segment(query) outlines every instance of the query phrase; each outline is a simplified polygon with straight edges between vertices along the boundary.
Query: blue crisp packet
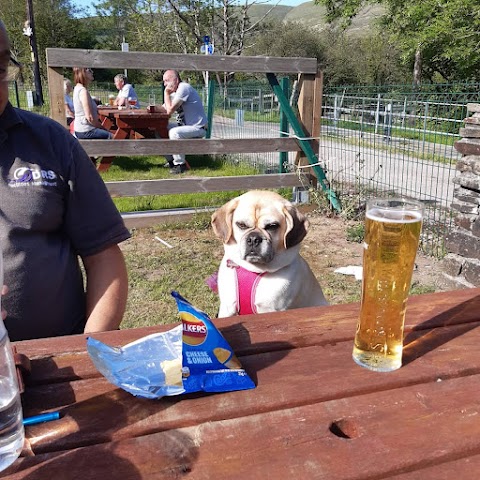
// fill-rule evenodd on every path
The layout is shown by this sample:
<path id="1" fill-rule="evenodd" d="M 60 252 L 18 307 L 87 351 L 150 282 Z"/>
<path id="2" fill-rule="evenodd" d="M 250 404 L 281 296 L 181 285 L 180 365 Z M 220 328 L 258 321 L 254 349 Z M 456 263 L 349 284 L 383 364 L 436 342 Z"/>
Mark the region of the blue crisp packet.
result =
<path id="1" fill-rule="evenodd" d="M 108 381 L 134 395 L 146 398 L 156 398 L 184 393 L 184 389 L 180 382 L 169 382 L 165 366 L 176 362 L 181 369 L 179 358 L 182 350 L 182 326 L 180 325 L 168 331 L 150 335 L 137 340 L 119 348 L 109 346 L 91 337 L 87 337 L 87 350 L 96 368 Z"/>
<path id="2" fill-rule="evenodd" d="M 228 343 L 207 315 L 193 306 L 177 292 L 172 292 L 172 296 L 175 298 L 182 322 L 183 328 L 183 346 L 182 350 L 183 360 L 182 376 L 185 392 L 205 391 L 210 392 L 219 392 L 250 389 L 255 388 L 255 385 L 243 368 Z"/>
<path id="3" fill-rule="evenodd" d="M 176 292 L 172 292 L 178 307 L 182 324 L 166 332 L 149 335 L 119 348 L 109 346 L 91 337 L 87 338 L 87 350 L 96 368 L 113 384 L 136 396 L 148 398 L 158 398 L 197 391 L 220 392 L 256 388 L 254 384 L 241 365 L 227 342 L 206 314 L 198 310 Z"/>

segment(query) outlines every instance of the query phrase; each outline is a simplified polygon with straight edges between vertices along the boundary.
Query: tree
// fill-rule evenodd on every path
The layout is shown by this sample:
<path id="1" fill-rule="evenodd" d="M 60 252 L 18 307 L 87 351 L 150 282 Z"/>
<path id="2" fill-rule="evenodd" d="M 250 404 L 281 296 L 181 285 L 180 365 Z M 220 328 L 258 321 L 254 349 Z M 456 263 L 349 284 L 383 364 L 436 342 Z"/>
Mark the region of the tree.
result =
<path id="1" fill-rule="evenodd" d="M 209 36 L 215 47 L 215 53 L 223 55 L 242 55 L 249 46 L 254 35 L 261 27 L 263 20 L 269 16 L 273 6 L 258 20 L 251 23 L 249 11 L 253 5 L 261 2 L 245 0 L 186 0 L 104 0 L 95 6 L 98 16 L 98 28 L 104 32 L 100 45 L 104 48 L 114 49 L 119 47 L 122 35 L 126 37 L 132 49 L 147 51 L 158 51 L 188 53 L 200 53 L 204 35 Z M 232 76 L 228 71 L 222 81 L 227 82 Z M 152 80 L 159 74 L 151 72 Z"/>
<path id="2" fill-rule="evenodd" d="M 370 35 L 360 37 L 349 35 L 338 29 L 327 29 L 321 32 L 297 22 L 287 22 L 271 21 L 266 29 L 257 35 L 253 47 L 247 51 L 254 55 L 314 57 L 318 60 L 320 66 L 324 72 L 325 85 L 366 84 L 401 83 L 406 79 L 404 69 L 399 66 L 400 60 L 399 52 L 388 42 L 384 35 L 376 31 L 372 31 Z M 274 37 L 276 42 L 271 42 Z"/>
<path id="3" fill-rule="evenodd" d="M 91 31 L 82 19 L 78 18 L 82 11 L 74 6 L 71 0 L 33 0 L 33 7 L 35 22 L 35 29 L 42 79 L 46 82 L 46 48 L 52 47 L 63 48 L 74 47 L 79 48 L 91 48 L 94 44 L 94 38 Z M 29 41 L 28 37 L 22 33 L 27 19 L 26 12 L 26 2 L 17 0 L 0 0 L 0 17 L 5 24 L 12 44 L 12 52 L 24 67 L 24 74 L 27 81 L 31 81 L 33 74 Z"/>
<path id="4" fill-rule="evenodd" d="M 380 0 L 376 2 L 385 5 L 386 13 L 382 20 L 382 25 L 401 52 L 403 62 L 413 69 L 414 63 L 418 72 L 415 81 L 419 81 L 418 75 L 431 80 L 454 81 L 463 81 L 480 78 L 480 56 L 478 56 L 480 23 L 479 6 L 477 1 L 469 2 L 461 0 L 394 0 Z M 315 0 L 316 3 L 326 5 L 329 21 L 339 21 L 346 26 L 364 5 L 371 3 L 367 0 Z"/>
<path id="5" fill-rule="evenodd" d="M 325 56 L 325 48 L 324 37 L 315 30 L 297 22 L 284 22 L 277 20 L 272 20 L 266 24 L 264 28 L 256 35 L 252 46 L 247 49 L 248 53 L 252 55 L 261 55 L 281 57 L 304 57 L 317 58 L 321 63 Z"/>

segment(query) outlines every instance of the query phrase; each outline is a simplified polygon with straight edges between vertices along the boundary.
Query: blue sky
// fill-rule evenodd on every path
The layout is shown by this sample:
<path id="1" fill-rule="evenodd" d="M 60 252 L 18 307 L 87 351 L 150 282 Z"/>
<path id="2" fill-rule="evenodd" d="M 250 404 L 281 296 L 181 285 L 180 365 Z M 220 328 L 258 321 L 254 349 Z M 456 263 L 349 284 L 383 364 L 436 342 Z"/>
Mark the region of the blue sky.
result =
<path id="1" fill-rule="evenodd" d="M 97 3 L 96 1 L 92 0 L 77 0 L 73 3 L 77 6 L 84 8 L 90 8 L 92 4 L 93 3 Z M 280 5 L 292 6 L 296 6 L 309 0 L 281 0 L 279 4 Z M 268 3 L 276 3 L 276 2 L 272 0 L 268 0 L 267 4 Z M 91 10 L 92 15 L 95 11 L 92 7 Z"/>

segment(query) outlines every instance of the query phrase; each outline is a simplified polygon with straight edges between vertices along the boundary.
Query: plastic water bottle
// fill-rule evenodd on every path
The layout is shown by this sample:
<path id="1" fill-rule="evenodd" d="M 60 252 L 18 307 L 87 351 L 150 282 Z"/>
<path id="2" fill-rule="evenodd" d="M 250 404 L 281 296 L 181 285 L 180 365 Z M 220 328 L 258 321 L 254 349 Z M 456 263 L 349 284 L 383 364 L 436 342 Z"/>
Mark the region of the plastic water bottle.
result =
<path id="1" fill-rule="evenodd" d="M 0 471 L 4 470 L 16 460 L 20 454 L 22 450 L 24 442 L 24 432 L 22 410 L 14 360 L 7 332 L 0 315 Z M 2 256 L 0 250 L 0 291 L 3 285 L 3 265 Z M 1 309 L 1 296 L 0 298 L 0 311 Z"/>

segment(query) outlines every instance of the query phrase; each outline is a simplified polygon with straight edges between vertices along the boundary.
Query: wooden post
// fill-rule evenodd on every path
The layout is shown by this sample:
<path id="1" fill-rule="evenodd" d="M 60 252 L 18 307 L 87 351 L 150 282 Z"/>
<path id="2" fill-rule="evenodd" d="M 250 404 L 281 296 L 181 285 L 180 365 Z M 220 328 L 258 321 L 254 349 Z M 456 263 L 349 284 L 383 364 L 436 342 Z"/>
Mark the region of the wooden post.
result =
<path id="1" fill-rule="evenodd" d="M 315 137 L 317 140 L 320 136 L 321 130 L 322 102 L 323 94 L 323 72 L 319 71 L 315 78 L 314 89 L 313 116 L 312 137 Z M 315 140 L 317 147 L 317 153 L 319 141 Z"/>
<path id="2" fill-rule="evenodd" d="M 316 76 L 312 74 L 300 74 L 299 79 L 299 89 L 300 93 L 298 102 L 299 118 L 303 128 L 305 137 L 312 137 L 313 126 L 315 86 L 315 80 Z M 296 157 L 295 164 L 301 166 L 310 164 L 308 160 L 303 152 L 299 152 Z M 313 142 L 312 147 L 316 155 L 318 151 L 318 142 Z M 308 173 L 312 173 L 310 170 Z"/>
<path id="3" fill-rule="evenodd" d="M 48 83 L 50 102 L 50 117 L 63 125 L 67 127 L 64 102 L 64 89 L 62 69 L 60 68 L 56 68 L 48 67 L 47 70 Z"/>

